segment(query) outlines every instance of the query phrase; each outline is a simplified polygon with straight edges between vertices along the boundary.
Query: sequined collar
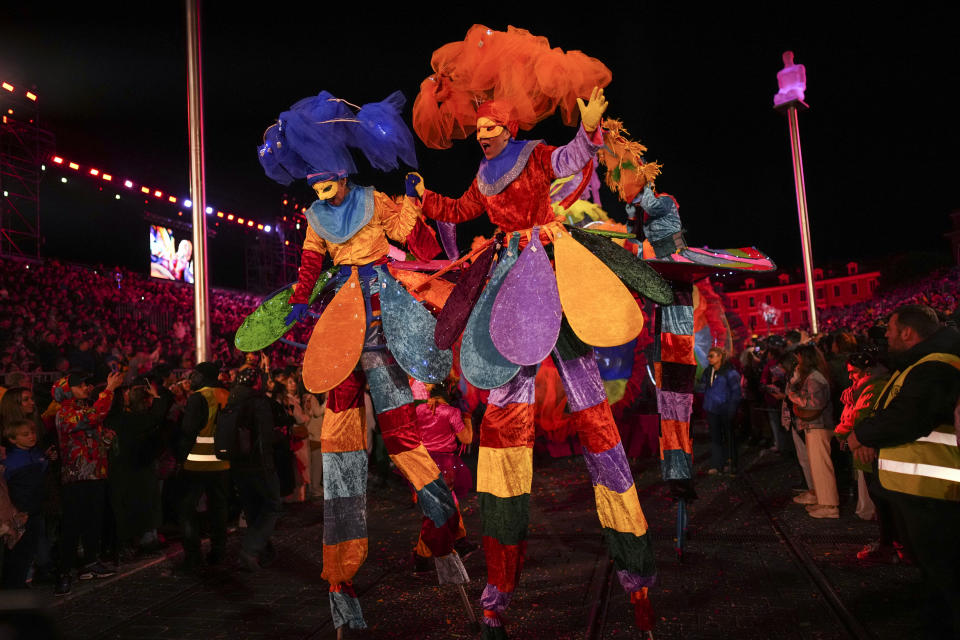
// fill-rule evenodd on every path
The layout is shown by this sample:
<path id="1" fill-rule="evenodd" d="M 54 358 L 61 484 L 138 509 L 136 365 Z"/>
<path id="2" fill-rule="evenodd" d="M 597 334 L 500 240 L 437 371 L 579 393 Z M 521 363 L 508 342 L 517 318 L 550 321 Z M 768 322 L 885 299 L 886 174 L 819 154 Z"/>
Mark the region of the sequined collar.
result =
<path id="1" fill-rule="evenodd" d="M 477 184 L 479 192 L 486 196 L 492 196 L 501 192 L 521 174 L 525 167 L 534 148 L 543 142 L 542 140 L 521 141 L 511 140 L 506 148 L 494 159 L 482 161 L 477 174 Z"/>
<path id="2" fill-rule="evenodd" d="M 335 206 L 325 201 L 317 200 L 305 211 L 305 216 L 312 229 L 322 238 L 326 241 L 334 244 L 343 244 L 371 221 L 374 211 L 374 204 L 373 187 L 360 187 L 350 184 L 350 191 L 344 200 L 339 206 Z"/>

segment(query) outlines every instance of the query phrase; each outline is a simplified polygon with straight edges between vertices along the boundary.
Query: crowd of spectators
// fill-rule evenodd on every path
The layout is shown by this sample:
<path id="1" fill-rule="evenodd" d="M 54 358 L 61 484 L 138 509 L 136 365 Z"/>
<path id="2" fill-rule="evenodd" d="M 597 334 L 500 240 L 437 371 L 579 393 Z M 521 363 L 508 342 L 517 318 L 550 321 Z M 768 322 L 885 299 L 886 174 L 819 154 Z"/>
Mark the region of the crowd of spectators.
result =
<path id="1" fill-rule="evenodd" d="M 852 305 L 830 308 L 819 312 L 820 328 L 826 332 L 839 331 L 851 331 L 855 333 L 864 333 L 878 323 L 883 323 L 897 307 L 907 304 L 923 304 L 933 309 L 945 319 L 954 313 L 960 300 L 960 266 L 936 272 L 914 282 L 881 290 L 873 299 Z"/>
<path id="2" fill-rule="evenodd" d="M 190 484 L 183 472 L 193 439 L 183 437 L 185 415 L 189 423 L 191 402 L 203 385 L 226 389 L 237 387 L 238 375 L 252 385 L 244 370 L 256 371 L 255 386 L 271 407 L 271 472 L 277 475 L 278 497 L 293 503 L 322 497 L 322 473 L 310 465 L 318 448 L 324 400 L 304 390 L 298 368 L 285 363 L 298 359 L 295 347 L 279 344 L 263 354 L 242 354 L 233 345 L 233 334 L 260 299 L 240 292 L 211 290 L 211 343 L 215 365 L 194 363 L 193 287 L 119 269 L 4 259 L 0 279 L 0 418 L 3 440 L 0 455 L 0 536 L 8 550 L 0 555 L 0 571 L 4 588 L 51 582 L 59 595 L 70 591 L 73 580 L 111 576 L 119 564 L 162 549 L 168 535 L 177 535 L 197 519 L 187 518 Z M 211 379 L 198 379 L 197 368 L 208 372 L 214 367 Z M 306 329 L 297 328 L 290 337 L 303 340 Z M 207 513 L 204 526 L 221 529 Z M 248 558 L 247 568 L 256 567 L 259 560 Z M 229 517 L 239 517 L 233 500 Z"/>
<path id="3" fill-rule="evenodd" d="M 193 332 L 194 301 L 192 285 L 158 279 L 123 269 L 94 268 L 61 263 L 55 260 L 27 261 L 0 259 L 0 374 L 15 372 L 62 372 L 77 369 L 93 372 L 99 379 L 105 379 L 112 367 L 125 370 L 125 383 L 148 371 L 155 362 L 162 361 L 177 369 L 188 370 L 194 365 L 195 339 Z M 245 316 L 259 304 L 260 298 L 249 294 L 213 288 L 210 293 L 211 358 L 232 367 L 242 366 L 245 357 L 233 345 L 233 335 Z M 295 361 L 297 349 L 278 343 L 268 351 L 274 363 L 279 366 Z M 297 327 L 291 333 L 294 340 L 304 341 L 306 328 Z"/>

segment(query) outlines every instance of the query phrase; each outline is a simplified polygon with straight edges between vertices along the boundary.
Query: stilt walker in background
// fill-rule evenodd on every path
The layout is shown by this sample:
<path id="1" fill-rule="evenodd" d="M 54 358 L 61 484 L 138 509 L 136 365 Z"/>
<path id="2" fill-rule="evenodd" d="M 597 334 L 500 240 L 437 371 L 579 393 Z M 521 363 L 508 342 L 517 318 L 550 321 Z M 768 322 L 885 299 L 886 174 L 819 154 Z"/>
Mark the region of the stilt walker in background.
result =
<path id="1" fill-rule="evenodd" d="M 488 578 L 482 597 L 484 638 L 506 638 L 502 616 L 516 588 L 525 557 L 532 470 L 534 378 L 537 364 L 551 356 L 560 374 L 593 483 L 600 522 L 621 583 L 635 605 L 638 627 L 649 630 L 654 622 L 646 589 L 656 580 L 652 549 L 633 479 L 607 400 L 591 346 L 617 346 L 635 339 L 643 324 L 640 309 L 621 281 L 630 282 L 643 293 L 658 292 L 661 302 L 672 299 L 665 282 L 632 255 L 603 238 L 565 227 L 550 206 L 550 185 L 555 179 L 592 171 L 592 159 L 603 142 L 599 123 L 606 106 L 602 88 L 610 81 L 610 71 L 599 61 L 578 52 L 565 53 L 521 29 L 498 32 L 476 24 L 463 42 L 449 43 L 434 53 L 432 63 L 436 73 L 424 81 L 414 109 L 414 128 L 428 147 L 447 148 L 453 138 L 465 138 L 475 131 L 485 157 L 470 188 L 457 200 L 425 190 L 415 175 L 407 183 L 422 194 L 424 215 L 441 221 L 462 222 L 487 213 L 500 230 L 459 281 L 437 320 L 437 347 L 446 347 L 462 333 L 461 365 L 464 377 L 476 387 L 492 389 L 480 433 L 478 480 Z M 578 105 L 582 123 L 573 141 L 561 147 L 514 139 L 520 127 L 527 129 L 559 108 L 569 126 L 576 123 Z M 620 264 L 614 267 L 605 251 L 617 253 Z M 495 257 L 499 259 L 488 283 L 486 278 Z M 548 252 L 554 254 L 556 274 Z"/>
<path id="2" fill-rule="evenodd" d="M 660 429 L 661 471 L 678 505 L 676 536 L 676 555 L 682 562 L 687 530 L 687 506 L 694 499 L 691 421 L 694 387 L 697 365 L 694 309 L 698 307 L 700 290 L 694 283 L 720 270 L 769 271 L 777 268 L 767 256 L 753 247 L 720 250 L 690 247 L 685 242 L 677 201 L 672 195 L 655 192 L 653 181 L 657 174 L 642 158 L 645 147 L 627 138 L 628 133 L 618 121 L 606 120 L 604 124 L 607 143 L 600 155 L 601 162 L 606 168 L 606 184 L 625 202 L 629 203 L 628 214 L 636 203 L 644 213 L 639 221 L 645 238 L 641 241 L 626 240 L 625 247 L 667 279 L 673 288 L 674 300 L 671 304 L 659 303 L 656 312 L 654 366 Z"/>
<path id="3" fill-rule="evenodd" d="M 398 242 L 412 241 L 415 225 L 422 224 L 418 203 L 408 196 L 396 201 L 370 187 L 361 187 L 348 182 L 348 175 L 356 171 L 349 149 L 359 150 L 376 170 L 392 170 L 402 161 L 411 166 L 416 164 L 412 135 L 399 116 L 405 100 L 399 91 L 380 103 L 367 104 L 355 111 L 350 104 L 325 92 L 297 103 L 266 131 L 258 156 L 268 176 L 284 185 L 305 177 L 320 198 L 306 210 L 308 225 L 298 281 L 289 302 L 286 325 L 304 318 L 318 280 L 336 280 L 340 290 L 320 316 L 307 346 L 303 366 L 304 385 L 313 393 L 328 392 L 321 439 L 324 474 L 324 525 L 323 576 L 330 584 L 329 599 L 335 627 L 366 628 L 352 580 L 367 556 L 365 497 L 367 473 L 366 435 L 363 393 L 365 379 L 369 384 L 378 421 L 390 458 L 416 489 L 423 516 L 421 536 L 434 558 L 441 583 L 465 583 L 469 579 L 453 545 L 460 521 L 458 510 L 439 470 L 420 440 L 407 373 L 426 382 L 442 382 L 451 369 L 452 352 L 422 345 L 433 335 L 434 318 L 387 272 L 388 238 Z M 324 272 L 324 256 L 329 255 L 335 267 Z"/>

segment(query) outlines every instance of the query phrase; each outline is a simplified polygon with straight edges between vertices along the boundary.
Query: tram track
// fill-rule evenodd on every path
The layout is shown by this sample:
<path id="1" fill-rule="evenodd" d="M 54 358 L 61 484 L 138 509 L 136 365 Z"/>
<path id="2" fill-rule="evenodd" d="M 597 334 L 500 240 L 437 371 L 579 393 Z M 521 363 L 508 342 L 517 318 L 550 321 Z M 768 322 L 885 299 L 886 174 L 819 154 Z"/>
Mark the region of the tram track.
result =
<path id="1" fill-rule="evenodd" d="M 729 542 L 731 536 L 748 544 L 779 543 L 787 550 L 792 560 L 815 588 L 845 631 L 852 640 L 875 640 L 876 636 L 870 632 L 844 603 L 825 574 L 819 568 L 807 550 L 801 536 L 791 535 L 782 525 L 767 503 L 750 474 L 750 464 L 739 475 L 736 481 L 752 499 L 769 524 L 772 533 L 758 533 L 734 535 L 708 532 L 698 532 L 696 537 L 698 544 L 714 540 Z M 608 608 L 612 593 L 617 591 L 612 561 L 605 553 L 598 563 L 590 589 L 590 604 L 586 626 L 585 640 L 601 640 L 604 636 Z M 743 505 L 720 508 L 720 516 L 728 515 Z M 857 541 L 861 539 L 860 535 L 851 537 Z M 653 633 L 647 637 L 655 638 L 657 634 Z"/>
<path id="2" fill-rule="evenodd" d="M 874 640 L 875 636 L 865 627 L 843 602 L 824 573 L 817 566 L 801 541 L 788 534 L 764 500 L 750 476 L 748 467 L 741 477 L 743 483 L 753 497 L 757 505 L 764 514 L 777 537 L 785 546 L 812 583 L 822 595 L 834 614 L 843 625 L 850 637 L 855 640 Z"/>

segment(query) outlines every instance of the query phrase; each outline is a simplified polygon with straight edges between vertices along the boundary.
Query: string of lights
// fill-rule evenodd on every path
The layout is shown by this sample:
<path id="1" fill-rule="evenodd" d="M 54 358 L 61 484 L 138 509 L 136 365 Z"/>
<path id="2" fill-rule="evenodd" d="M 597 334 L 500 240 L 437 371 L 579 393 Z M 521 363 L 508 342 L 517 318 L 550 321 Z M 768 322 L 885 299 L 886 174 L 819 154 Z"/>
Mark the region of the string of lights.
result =
<path id="1" fill-rule="evenodd" d="M 53 164 L 75 171 L 79 174 L 113 184 L 121 185 L 121 179 L 115 179 L 114 174 L 97 168 L 71 161 L 55 154 L 51 159 Z M 176 206 L 181 206 L 187 209 L 191 209 L 193 204 L 189 198 L 179 198 L 164 191 L 143 185 L 125 178 L 122 182 L 123 188 L 146 195 L 160 201 L 165 201 Z M 218 218 L 267 233 L 273 232 L 273 227 L 239 215 L 218 210 L 211 206 L 207 206 L 204 211 L 208 215 L 214 215 Z M 66 178 L 62 178 L 62 182 L 66 182 Z M 121 196 L 116 194 L 117 199 Z"/>

